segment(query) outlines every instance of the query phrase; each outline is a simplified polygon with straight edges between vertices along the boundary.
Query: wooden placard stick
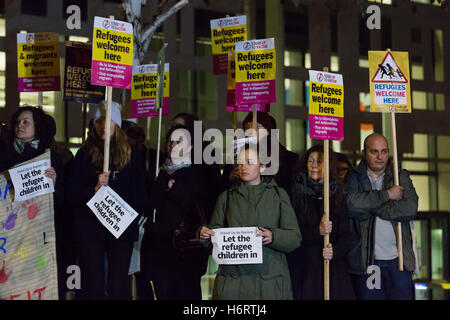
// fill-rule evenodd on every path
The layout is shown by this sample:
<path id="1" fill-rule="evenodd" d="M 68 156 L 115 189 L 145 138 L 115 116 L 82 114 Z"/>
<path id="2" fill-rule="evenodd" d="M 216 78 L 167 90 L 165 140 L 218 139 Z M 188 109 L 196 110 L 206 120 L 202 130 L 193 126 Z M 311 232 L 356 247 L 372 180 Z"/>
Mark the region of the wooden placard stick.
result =
<path id="1" fill-rule="evenodd" d="M 109 164 L 110 142 L 111 120 L 111 110 L 112 94 L 112 90 L 113 88 L 109 86 L 106 87 L 107 95 L 106 115 L 105 120 L 105 131 L 104 152 L 104 157 L 103 172 L 106 173 L 109 171 Z"/>
<path id="2" fill-rule="evenodd" d="M 109 157 L 110 149 L 110 142 L 111 120 L 111 110 L 112 94 L 112 90 L 113 88 L 109 86 L 106 86 L 107 98 L 106 112 L 105 123 L 105 131 L 104 152 L 104 157 L 103 172 L 106 173 L 109 171 L 109 161 L 110 155 Z M 115 16 L 109 16 L 109 18 L 113 20 Z"/>
<path id="3" fill-rule="evenodd" d="M 324 189 L 323 187 L 324 193 L 324 221 L 329 221 L 329 139 L 324 140 L 324 157 L 323 161 L 324 177 Z M 331 261 L 324 259 L 324 300 L 330 300 L 330 269 L 329 266 Z M 329 234 L 324 235 L 324 248 L 327 248 L 329 241 Z M 324 72 L 328 72 L 328 67 L 324 67 L 323 70 Z"/>
<path id="4" fill-rule="evenodd" d="M 86 135 L 87 119 L 87 103 L 82 103 L 83 120 L 82 123 L 82 143 L 83 145 L 86 139 Z"/>
<path id="5" fill-rule="evenodd" d="M 43 93 L 44 92 L 40 91 L 38 93 L 38 104 L 39 108 L 43 109 Z"/>
<path id="6" fill-rule="evenodd" d="M 398 161 L 397 148 L 396 129 L 395 112 L 391 112 L 391 124 L 392 136 L 393 158 L 393 164 L 394 184 L 399 187 L 399 178 Z M 404 271 L 403 264 L 403 259 L 402 236 L 402 229 L 401 222 L 397 222 L 397 245 L 398 255 L 399 271 Z"/>
<path id="7" fill-rule="evenodd" d="M 255 104 L 253 104 L 252 107 L 252 127 L 255 131 L 255 134 L 258 139 L 257 121 L 257 108 Z"/>
<path id="8" fill-rule="evenodd" d="M 391 122 L 393 157 L 393 163 L 394 185 L 399 186 L 399 182 L 398 159 L 397 147 L 396 130 L 396 126 L 395 113 L 392 107 L 391 116 Z M 401 222 L 397 222 L 397 247 L 398 255 L 399 271 L 404 271 L 403 264 L 403 259 L 402 236 L 402 229 Z M 389 47 L 387 50 L 389 53 L 391 50 Z"/>

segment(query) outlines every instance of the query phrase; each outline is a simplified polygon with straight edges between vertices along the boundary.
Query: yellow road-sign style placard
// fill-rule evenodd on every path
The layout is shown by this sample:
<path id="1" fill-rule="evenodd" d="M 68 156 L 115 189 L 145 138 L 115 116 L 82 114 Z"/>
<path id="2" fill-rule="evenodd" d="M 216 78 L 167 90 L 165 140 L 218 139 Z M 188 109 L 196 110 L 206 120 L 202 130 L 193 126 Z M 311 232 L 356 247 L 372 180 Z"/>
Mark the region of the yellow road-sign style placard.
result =
<path id="1" fill-rule="evenodd" d="M 382 51 L 368 51 L 369 62 L 370 88 L 371 105 L 370 112 L 384 112 L 411 113 L 410 84 L 408 52 Z"/>

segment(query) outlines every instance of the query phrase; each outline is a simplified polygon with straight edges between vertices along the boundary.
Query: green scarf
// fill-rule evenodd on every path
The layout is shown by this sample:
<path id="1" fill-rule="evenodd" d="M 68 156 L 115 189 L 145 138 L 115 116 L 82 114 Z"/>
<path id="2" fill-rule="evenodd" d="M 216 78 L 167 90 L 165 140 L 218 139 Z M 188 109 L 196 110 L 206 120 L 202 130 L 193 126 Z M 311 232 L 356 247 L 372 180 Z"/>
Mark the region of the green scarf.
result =
<path id="1" fill-rule="evenodd" d="M 26 145 L 28 144 L 32 147 L 37 150 L 39 145 L 40 141 L 39 139 L 34 139 L 30 142 L 24 142 L 23 140 L 16 138 L 14 140 L 14 147 L 16 151 L 17 152 L 21 155 L 24 150 Z"/>

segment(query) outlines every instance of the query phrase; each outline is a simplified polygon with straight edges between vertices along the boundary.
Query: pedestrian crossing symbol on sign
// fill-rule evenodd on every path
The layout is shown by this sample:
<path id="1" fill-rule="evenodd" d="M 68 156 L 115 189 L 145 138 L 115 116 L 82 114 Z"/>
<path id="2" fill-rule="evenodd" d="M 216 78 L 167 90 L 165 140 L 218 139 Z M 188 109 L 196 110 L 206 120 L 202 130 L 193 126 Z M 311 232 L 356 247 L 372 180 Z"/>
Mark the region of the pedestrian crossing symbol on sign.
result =
<path id="1" fill-rule="evenodd" d="M 378 68 L 372 79 L 372 82 L 379 82 L 400 83 L 407 83 L 408 81 L 398 65 L 395 60 L 390 51 L 388 51 L 382 62 L 378 64 Z"/>

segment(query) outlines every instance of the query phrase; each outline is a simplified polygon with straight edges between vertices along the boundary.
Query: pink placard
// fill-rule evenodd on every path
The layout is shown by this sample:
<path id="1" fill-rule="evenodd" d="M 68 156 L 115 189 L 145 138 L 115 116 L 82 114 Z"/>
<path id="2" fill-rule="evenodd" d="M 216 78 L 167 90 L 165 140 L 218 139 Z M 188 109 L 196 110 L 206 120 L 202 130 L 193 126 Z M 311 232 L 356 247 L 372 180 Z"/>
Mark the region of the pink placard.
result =
<path id="1" fill-rule="evenodd" d="M 309 114 L 309 131 L 311 139 L 331 140 L 344 141 L 344 118 L 340 117 L 334 117 L 319 115 L 315 115 Z"/>
<path id="2" fill-rule="evenodd" d="M 252 105 L 241 105 L 239 106 L 227 106 L 227 111 L 230 112 L 236 111 L 239 112 L 253 112 Z M 256 104 L 256 110 L 259 111 L 266 112 L 270 112 L 270 104 Z"/>
<path id="3" fill-rule="evenodd" d="M 60 91 L 60 77 L 55 76 L 51 77 L 46 76 L 44 77 L 32 77 L 18 78 L 18 92 L 31 92 L 52 91 Z"/>
<path id="4" fill-rule="evenodd" d="M 236 83 L 236 104 L 239 105 L 264 104 L 276 102 L 276 93 L 275 80 L 269 80 L 265 81 L 246 82 Z"/>
<path id="5" fill-rule="evenodd" d="M 92 60 L 92 68 L 91 83 L 95 85 L 109 86 L 119 88 L 131 89 L 132 66 L 125 65 L 107 62 Z"/>
<path id="6" fill-rule="evenodd" d="M 213 72 L 215 75 L 220 74 L 226 74 L 227 72 L 228 54 L 217 54 L 213 55 Z"/>
<path id="7" fill-rule="evenodd" d="M 156 111 L 155 108 L 156 98 L 147 98 L 145 99 L 131 100 L 131 118 L 155 117 L 159 115 L 159 111 Z M 169 105 L 170 97 L 163 97 L 162 115 L 164 116 L 169 114 Z"/>

